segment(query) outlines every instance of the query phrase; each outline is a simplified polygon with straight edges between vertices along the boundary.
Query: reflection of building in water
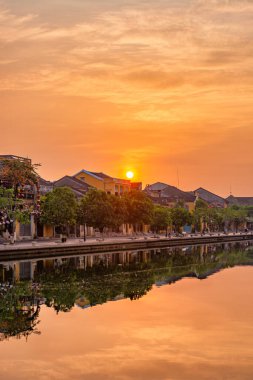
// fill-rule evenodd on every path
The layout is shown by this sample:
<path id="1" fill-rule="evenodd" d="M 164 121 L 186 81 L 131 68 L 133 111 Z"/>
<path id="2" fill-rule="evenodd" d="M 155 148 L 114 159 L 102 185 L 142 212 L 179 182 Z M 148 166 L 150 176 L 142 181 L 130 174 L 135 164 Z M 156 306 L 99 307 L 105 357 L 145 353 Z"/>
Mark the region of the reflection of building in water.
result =
<path id="1" fill-rule="evenodd" d="M 169 248 L 145 250 L 127 251 L 122 251 L 110 253 L 98 254 L 89 254 L 77 256 L 65 256 L 48 259 L 38 259 L 30 261 L 11 261 L 0 264 L 0 282 L 14 282 L 28 280 L 34 280 L 37 274 L 64 268 L 86 271 L 94 267 L 98 268 L 102 268 L 133 266 L 140 264 L 147 264 L 155 261 L 159 262 L 161 257 L 174 257 L 170 265 L 184 265 L 184 262 L 192 260 L 199 264 L 204 264 L 211 261 L 216 261 L 216 253 L 219 251 L 227 251 L 236 245 L 227 244 L 192 246 L 181 248 Z"/>
<path id="2" fill-rule="evenodd" d="M 253 255 L 252 244 L 246 242 L 243 244 L 217 245 L 133 251 L 126 251 L 102 254 L 94 254 L 66 257 L 59 257 L 30 261 L 11 261 L 0 264 L 0 339 L 7 339 L 11 336 L 27 336 L 31 333 L 37 332 L 36 328 L 38 321 L 39 308 L 42 304 L 54 308 L 56 312 L 71 310 L 74 305 L 83 309 L 110 301 L 116 301 L 126 298 L 133 300 L 139 299 L 149 292 L 154 284 L 160 286 L 174 283 L 186 277 L 191 277 L 203 279 L 224 268 L 242 264 L 253 265 Z"/>
<path id="3" fill-rule="evenodd" d="M 81 297 L 75 301 L 75 304 L 79 307 L 83 309 L 87 308 L 91 306 L 90 303 L 90 302 L 87 298 L 82 296 L 83 297 Z"/>
<path id="4" fill-rule="evenodd" d="M 0 281 L 3 282 L 7 281 L 12 282 L 28 280 L 33 280 L 37 264 L 37 261 L 26 261 L 22 262 L 14 262 L 6 263 L 2 264 L 2 269 L 0 272 Z"/>

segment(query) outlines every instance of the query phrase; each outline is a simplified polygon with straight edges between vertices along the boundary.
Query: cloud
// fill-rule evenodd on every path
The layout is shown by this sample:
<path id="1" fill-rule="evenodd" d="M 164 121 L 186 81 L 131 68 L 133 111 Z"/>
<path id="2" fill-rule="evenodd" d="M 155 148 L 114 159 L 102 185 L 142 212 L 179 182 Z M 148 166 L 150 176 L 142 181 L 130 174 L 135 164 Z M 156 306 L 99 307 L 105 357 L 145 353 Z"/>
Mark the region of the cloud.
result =
<path id="1" fill-rule="evenodd" d="M 44 0 L 40 5 L 36 2 L 2 2 L 5 6 L 0 12 L 0 42 L 2 46 L 0 60 L 0 90 L 2 98 L 10 99 L 9 94 L 16 96 L 17 102 L 10 100 L 6 104 L 11 116 L 1 115 L 1 124 L 7 126 L 4 133 L 18 127 L 21 113 L 23 118 L 24 130 L 32 130 L 32 122 L 41 130 L 43 126 L 55 131 L 50 144 L 77 146 L 81 155 L 83 138 L 91 154 L 94 141 L 104 160 L 113 151 L 113 160 L 120 159 L 127 160 L 128 154 L 134 156 L 136 161 L 150 162 L 149 157 L 160 154 L 166 162 L 166 148 L 170 159 L 172 153 L 184 151 L 196 160 L 195 153 L 200 146 L 215 142 L 214 134 L 222 137 L 229 126 L 241 128 L 252 120 L 253 52 L 252 44 L 253 34 L 252 14 L 253 2 L 244 0 L 237 1 L 221 0 L 179 0 L 101 1 L 85 2 L 77 1 L 51 2 Z M 66 136 L 68 128 L 74 130 L 69 141 Z M 122 133 L 122 141 L 112 142 Z M 34 108 L 28 106 L 36 96 Z M 23 105 L 24 93 L 29 100 Z M 97 133 L 90 133 L 90 125 Z M 206 134 L 207 128 L 212 131 L 211 135 Z M 25 117 L 22 108 L 27 110 Z M 137 131 L 133 138 L 133 130 Z"/>
<path id="2" fill-rule="evenodd" d="M 136 103 L 137 99 L 132 92 L 132 88 L 139 88 L 138 100 L 145 102 L 147 96 L 146 87 L 159 92 L 150 94 L 154 99 L 158 96 L 163 101 L 162 90 L 166 91 L 177 88 L 191 86 L 211 87 L 239 83 L 238 72 L 242 73 L 240 80 L 244 78 L 244 67 L 252 62 L 252 46 L 244 43 L 253 33 L 252 27 L 245 31 L 241 24 L 245 16 L 235 22 L 221 22 L 209 17 L 212 12 L 217 15 L 221 10 L 215 1 L 208 5 L 209 14 L 205 14 L 203 1 L 191 2 L 192 7 L 178 6 L 180 14 L 168 6 L 154 9 L 140 8 L 127 8 L 120 11 L 102 12 L 90 19 L 77 24 L 62 27 L 36 22 L 36 15 L 17 16 L 6 10 L 1 12 L 2 25 L 0 35 L 3 42 L 14 45 L 8 49 L 9 55 L 4 59 L 20 61 L 20 65 L 16 65 L 16 78 L 6 72 L 3 89 L 24 88 L 33 90 L 47 88 L 63 94 L 80 96 L 89 94 L 96 97 L 119 103 Z M 21 65 L 26 59 L 26 53 L 32 49 L 35 55 L 29 58 L 27 65 Z M 237 2 L 225 2 L 226 6 L 239 7 Z M 46 66 L 48 80 L 43 79 Z M 11 80 L 15 81 L 15 87 L 10 85 Z M 140 92 L 142 85 L 144 89 Z"/>

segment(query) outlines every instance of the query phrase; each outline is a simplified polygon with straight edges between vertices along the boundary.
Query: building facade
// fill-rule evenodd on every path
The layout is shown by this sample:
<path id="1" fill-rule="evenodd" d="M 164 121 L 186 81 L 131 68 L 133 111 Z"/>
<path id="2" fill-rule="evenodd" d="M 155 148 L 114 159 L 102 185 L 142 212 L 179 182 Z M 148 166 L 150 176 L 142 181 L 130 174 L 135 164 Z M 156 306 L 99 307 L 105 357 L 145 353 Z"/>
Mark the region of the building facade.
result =
<path id="1" fill-rule="evenodd" d="M 109 194 L 117 195 L 121 195 L 126 192 L 129 192 L 131 189 L 131 181 L 112 177 L 101 172 L 91 172 L 83 169 L 74 175 L 73 177 L 78 179 L 86 184 L 96 188 L 96 189 L 104 191 Z"/>

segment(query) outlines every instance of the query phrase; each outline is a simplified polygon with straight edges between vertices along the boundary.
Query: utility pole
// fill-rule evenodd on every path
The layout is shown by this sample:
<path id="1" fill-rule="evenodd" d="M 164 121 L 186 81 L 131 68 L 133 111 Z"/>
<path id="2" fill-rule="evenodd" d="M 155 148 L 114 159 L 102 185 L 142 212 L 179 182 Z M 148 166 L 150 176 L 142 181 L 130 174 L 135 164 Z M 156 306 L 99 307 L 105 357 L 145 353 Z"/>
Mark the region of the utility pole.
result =
<path id="1" fill-rule="evenodd" d="M 177 166 L 177 181 L 178 189 L 180 184 L 179 181 L 179 171 Z"/>

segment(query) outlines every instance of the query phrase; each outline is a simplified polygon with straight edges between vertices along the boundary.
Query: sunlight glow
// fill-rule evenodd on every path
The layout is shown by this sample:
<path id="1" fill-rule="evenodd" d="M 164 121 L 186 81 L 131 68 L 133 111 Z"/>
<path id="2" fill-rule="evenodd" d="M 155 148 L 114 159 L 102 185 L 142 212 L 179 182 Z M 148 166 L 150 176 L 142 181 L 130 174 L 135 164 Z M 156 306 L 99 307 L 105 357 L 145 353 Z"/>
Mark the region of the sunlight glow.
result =
<path id="1" fill-rule="evenodd" d="M 128 179 L 132 179 L 134 177 L 134 173 L 131 171 L 127 171 L 126 176 Z"/>

